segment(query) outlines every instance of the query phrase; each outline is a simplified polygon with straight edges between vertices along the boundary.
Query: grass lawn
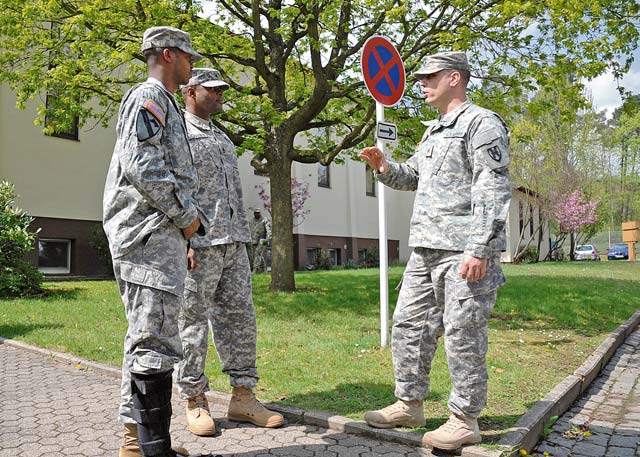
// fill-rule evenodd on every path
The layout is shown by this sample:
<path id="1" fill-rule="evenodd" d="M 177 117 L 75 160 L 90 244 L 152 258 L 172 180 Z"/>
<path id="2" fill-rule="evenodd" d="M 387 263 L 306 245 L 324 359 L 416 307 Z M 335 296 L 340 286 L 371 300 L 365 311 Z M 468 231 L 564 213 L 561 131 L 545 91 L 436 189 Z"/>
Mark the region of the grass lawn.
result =
<path id="1" fill-rule="evenodd" d="M 271 292 L 268 288 L 269 278 L 265 275 L 254 276 L 254 296 L 258 319 L 258 367 L 261 378 L 257 394 L 262 399 L 302 408 L 326 411 L 360 420 L 364 411 L 381 407 L 393 401 L 393 376 L 390 349 L 379 347 L 378 270 L 325 271 L 296 274 L 298 291 L 294 293 Z M 486 442 L 491 442 L 564 377 L 573 372 L 602 341 L 607 333 L 629 318 L 637 310 L 640 294 L 640 263 L 616 262 L 572 262 L 504 266 L 507 283 L 501 290 L 490 324 L 490 341 L 488 364 L 490 373 L 489 404 L 480 420 Z M 115 281 L 89 281 L 85 282 L 46 283 L 48 295 L 43 298 L 0 300 L 0 335 L 54 350 L 113 365 L 120 366 L 126 321 Z M 446 405 L 450 386 L 444 354 L 441 347 L 433 363 L 430 395 L 425 403 L 428 429 L 440 425 L 448 416 Z M 210 349 L 207 368 L 213 390 L 229 391 L 229 380 L 221 374 L 215 351 Z M 390 303 L 395 303 L 402 267 L 390 268 Z"/>

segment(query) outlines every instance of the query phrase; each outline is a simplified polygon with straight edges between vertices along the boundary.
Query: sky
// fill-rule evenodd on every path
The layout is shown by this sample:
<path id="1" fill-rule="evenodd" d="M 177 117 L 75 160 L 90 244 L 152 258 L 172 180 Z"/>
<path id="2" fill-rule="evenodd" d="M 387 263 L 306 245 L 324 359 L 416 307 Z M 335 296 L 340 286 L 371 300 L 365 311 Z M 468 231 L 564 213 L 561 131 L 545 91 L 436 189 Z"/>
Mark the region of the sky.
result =
<path id="1" fill-rule="evenodd" d="M 610 71 L 584 84 L 589 92 L 590 91 L 593 101 L 594 108 L 598 111 L 606 110 L 608 117 L 612 116 L 614 110 L 621 105 L 622 102 L 617 87 L 617 83 Z M 629 72 L 620 80 L 620 84 L 626 90 L 635 94 L 640 93 L 640 49 L 637 49 L 634 54 L 634 61 Z"/>

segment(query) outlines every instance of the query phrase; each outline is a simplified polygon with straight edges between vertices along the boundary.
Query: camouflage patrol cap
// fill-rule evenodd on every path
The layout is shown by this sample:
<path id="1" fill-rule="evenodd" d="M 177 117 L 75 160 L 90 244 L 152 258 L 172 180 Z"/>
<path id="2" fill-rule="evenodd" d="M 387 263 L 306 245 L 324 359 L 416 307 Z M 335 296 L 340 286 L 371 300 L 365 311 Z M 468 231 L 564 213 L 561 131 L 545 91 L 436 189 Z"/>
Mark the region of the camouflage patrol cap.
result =
<path id="1" fill-rule="evenodd" d="M 441 52 L 428 56 L 423 67 L 414 73 L 414 77 L 417 79 L 421 79 L 428 75 L 436 73 L 442 70 L 451 70 L 470 71 L 470 69 L 466 55 L 464 52 Z"/>
<path id="2" fill-rule="evenodd" d="M 144 31 L 141 51 L 143 52 L 149 49 L 156 48 L 176 48 L 192 56 L 194 61 L 203 57 L 192 48 L 191 43 L 190 34 L 174 27 L 166 26 L 155 26 Z"/>
<path id="3" fill-rule="evenodd" d="M 199 85 L 205 87 L 221 87 L 225 89 L 229 89 L 229 84 L 228 84 L 222 80 L 220 72 L 217 70 L 209 68 L 193 68 L 191 77 L 188 83 L 184 87 L 195 86 Z"/>

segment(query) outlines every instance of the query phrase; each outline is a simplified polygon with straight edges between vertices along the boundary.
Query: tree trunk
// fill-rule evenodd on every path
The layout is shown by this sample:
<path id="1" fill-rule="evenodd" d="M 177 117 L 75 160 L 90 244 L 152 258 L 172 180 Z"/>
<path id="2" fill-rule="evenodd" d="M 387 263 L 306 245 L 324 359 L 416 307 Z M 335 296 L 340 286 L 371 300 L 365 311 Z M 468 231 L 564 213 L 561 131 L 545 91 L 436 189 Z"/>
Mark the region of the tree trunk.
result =
<path id="1" fill-rule="evenodd" d="M 290 291 L 295 290 L 294 267 L 294 249 L 291 181 L 291 169 L 292 163 L 290 159 L 286 158 L 286 154 L 282 153 L 280 157 L 272 162 L 270 168 L 270 184 L 272 227 L 272 257 L 271 282 L 270 286 L 271 290 Z"/>

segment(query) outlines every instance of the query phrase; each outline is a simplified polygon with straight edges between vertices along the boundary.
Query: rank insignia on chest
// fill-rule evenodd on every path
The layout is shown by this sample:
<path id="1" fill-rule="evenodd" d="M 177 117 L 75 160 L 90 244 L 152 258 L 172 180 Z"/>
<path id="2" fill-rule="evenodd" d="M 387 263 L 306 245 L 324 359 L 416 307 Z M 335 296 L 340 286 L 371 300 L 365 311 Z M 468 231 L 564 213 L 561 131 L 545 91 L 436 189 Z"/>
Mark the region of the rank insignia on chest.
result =
<path id="1" fill-rule="evenodd" d="M 426 141 L 424 141 L 417 146 L 417 152 L 420 153 L 424 154 L 425 157 L 431 157 L 433 152 L 433 145 Z"/>
<path id="2" fill-rule="evenodd" d="M 139 111 L 136 120 L 136 130 L 138 141 L 144 141 L 156 135 L 161 129 L 164 126 L 165 114 L 164 110 L 153 100 L 150 99 L 145 102 L 143 106 Z"/>

